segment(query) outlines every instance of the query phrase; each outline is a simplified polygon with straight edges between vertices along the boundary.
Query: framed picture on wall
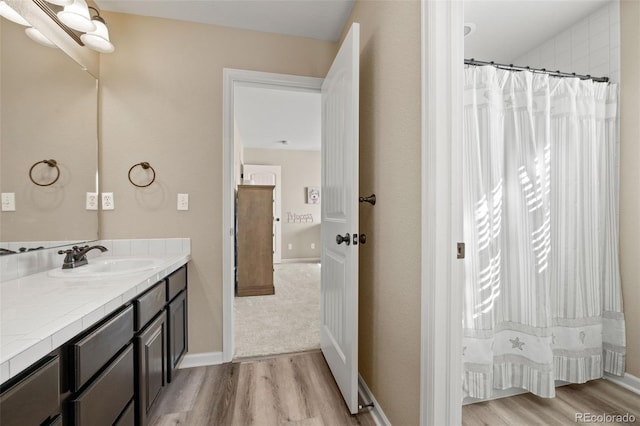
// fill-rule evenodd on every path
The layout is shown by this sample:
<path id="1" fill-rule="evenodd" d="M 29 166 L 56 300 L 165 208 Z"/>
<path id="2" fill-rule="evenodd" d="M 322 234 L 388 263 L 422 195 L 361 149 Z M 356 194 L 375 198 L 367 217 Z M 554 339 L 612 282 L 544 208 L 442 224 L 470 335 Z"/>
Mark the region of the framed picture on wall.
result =
<path id="1" fill-rule="evenodd" d="M 319 204 L 320 202 L 320 187 L 307 187 L 307 199 L 306 203 L 309 204 Z"/>

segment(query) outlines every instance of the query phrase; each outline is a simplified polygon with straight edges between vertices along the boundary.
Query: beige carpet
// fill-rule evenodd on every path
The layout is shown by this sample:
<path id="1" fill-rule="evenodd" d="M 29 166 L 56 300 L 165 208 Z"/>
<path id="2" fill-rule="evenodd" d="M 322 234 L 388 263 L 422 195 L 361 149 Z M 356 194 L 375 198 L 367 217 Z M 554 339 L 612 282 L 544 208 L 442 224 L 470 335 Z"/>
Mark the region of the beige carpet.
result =
<path id="1" fill-rule="evenodd" d="M 275 295 L 263 296 L 236 297 L 234 303 L 234 358 L 252 357 L 288 353 L 320 348 L 320 265 L 316 263 L 288 263 L 275 265 L 274 279 Z"/>

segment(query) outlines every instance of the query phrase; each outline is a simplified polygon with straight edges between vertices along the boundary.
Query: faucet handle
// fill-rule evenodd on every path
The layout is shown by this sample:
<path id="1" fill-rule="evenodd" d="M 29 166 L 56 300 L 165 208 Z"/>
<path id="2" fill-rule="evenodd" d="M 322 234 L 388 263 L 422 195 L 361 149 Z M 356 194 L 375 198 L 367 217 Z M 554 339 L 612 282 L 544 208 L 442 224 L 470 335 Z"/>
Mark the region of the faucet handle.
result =
<path id="1" fill-rule="evenodd" d="M 74 251 L 75 246 L 74 248 L 65 250 L 60 250 L 56 253 L 61 254 L 69 254 L 74 252 Z"/>

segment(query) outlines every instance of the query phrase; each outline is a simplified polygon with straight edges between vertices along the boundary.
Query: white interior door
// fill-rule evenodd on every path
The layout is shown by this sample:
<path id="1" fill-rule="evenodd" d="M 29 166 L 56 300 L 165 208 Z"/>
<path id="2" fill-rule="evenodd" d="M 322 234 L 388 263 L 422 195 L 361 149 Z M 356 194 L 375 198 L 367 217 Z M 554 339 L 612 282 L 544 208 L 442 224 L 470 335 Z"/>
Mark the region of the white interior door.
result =
<path id="1" fill-rule="evenodd" d="M 274 219 L 273 230 L 273 262 L 277 264 L 281 263 L 281 228 L 282 224 L 281 217 L 281 166 L 277 165 L 249 165 L 245 164 L 243 167 L 243 178 L 244 184 L 255 185 L 274 185 L 274 202 L 273 215 Z"/>
<path id="2" fill-rule="evenodd" d="M 358 162 L 359 112 L 359 24 L 354 23 L 343 43 L 322 85 L 322 204 L 321 315 L 321 349 L 352 414 L 358 413 L 358 244 Z"/>

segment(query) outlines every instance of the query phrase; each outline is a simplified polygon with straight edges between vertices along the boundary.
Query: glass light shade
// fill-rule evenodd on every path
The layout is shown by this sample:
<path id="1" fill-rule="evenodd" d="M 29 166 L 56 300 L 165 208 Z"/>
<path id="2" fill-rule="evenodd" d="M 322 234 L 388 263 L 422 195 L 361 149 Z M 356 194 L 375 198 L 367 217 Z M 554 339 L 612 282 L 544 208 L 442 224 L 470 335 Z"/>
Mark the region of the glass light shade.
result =
<path id="1" fill-rule="evenodd" d="M 105 24 L 99 20 L 94 19 L 94 23 L 96 26 L 96 30 L 82 35 L 80 37 L 83 43 L 90 48 L 97 51 L 101 53 L 111 53 L 115 50 L 114 45 L 110 42 L 109 37 L 108 30 Z"/>
<path id="2" fill-rule="evenodd" d="M 0 16 L 1 16 L 11 21 L 20 25 L 27 26 L 31 25 L 19 14 L 11 7 L 4 1 L 0 0 Z"/>
<path id="3" fill-rule="evenodd" d="M 46 37 L 38 30 L 32 27 L 30 27 L 25 29 L 26 34 L 34 41 L 44 46 L 54 48 L 58 47 Z"/>
<path id="4" fill-rule="evenodd" d="M 71 28 L 81 32 L 86 32 L 95 31 L 96 27 L 94 22 L 91 20 L 87 4 L 85 0 L 75 0 L 72 4 L 65 6 L 63 10 L 57 13 L 57 17 L 66 25 Z"/>
<path id="5" fill-rule="evenodd" d="M 49 3 L 61 6 L 66 6 L 72 4 L 74 0 L 45 0 Z"/>

